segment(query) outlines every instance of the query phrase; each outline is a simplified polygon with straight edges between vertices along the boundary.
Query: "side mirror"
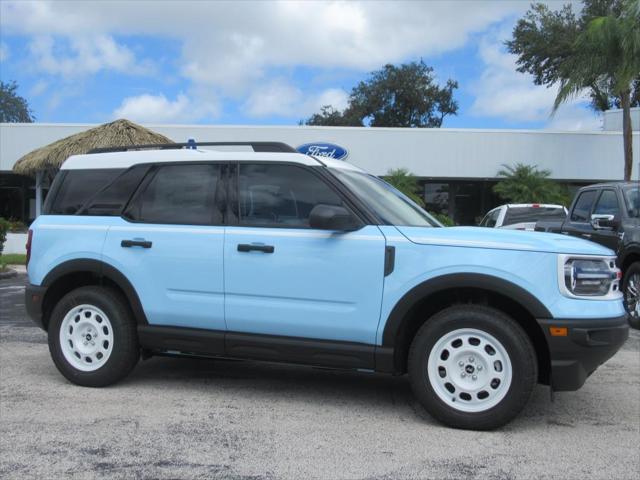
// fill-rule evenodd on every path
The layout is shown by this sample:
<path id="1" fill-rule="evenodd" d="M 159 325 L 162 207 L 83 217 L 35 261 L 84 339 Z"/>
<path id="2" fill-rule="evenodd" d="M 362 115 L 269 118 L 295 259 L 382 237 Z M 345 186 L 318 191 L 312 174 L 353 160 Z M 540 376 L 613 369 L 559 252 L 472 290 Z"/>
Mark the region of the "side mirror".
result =
<path id="1" fill-rule="evenodd" d="M 344 207 L 324 204 L 317 204 L 311 211 L 309 217 L 310 228 L 326 230 L 351 231 L 358 230 L 361 226 L 360 221 L 356 218 Z"/>
<path id="2" fill-rule="evenodd" d="M 596 230 L 613 230 L 617 228 L 619 224 L 614 215 L 610 214 L 593 214 L 591 217 L 591 223 L 592 227 Z"/>

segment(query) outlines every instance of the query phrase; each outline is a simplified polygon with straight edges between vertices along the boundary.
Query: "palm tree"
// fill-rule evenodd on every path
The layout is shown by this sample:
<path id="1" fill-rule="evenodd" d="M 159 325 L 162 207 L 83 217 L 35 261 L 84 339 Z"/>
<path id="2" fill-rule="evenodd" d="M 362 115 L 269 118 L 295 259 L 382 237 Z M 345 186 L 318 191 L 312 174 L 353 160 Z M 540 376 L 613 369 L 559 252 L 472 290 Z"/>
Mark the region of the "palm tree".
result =
<path id="1" fill-rule="evenodd" d="M 514 203 L 550 203 L 566 205 L 569 199 L 568 192 L 558 184 L 548 178 L 552 173 L 548 170 L 539 170 L 536 166 L 526 165 L 518 163 L 514 166 L 503 165 L 503 169 L 501 169 L 497 175 L 505 178 L 495 185 L 493 189 L 495 193 L 505 200 Z"/>
<path id="2" fill-rule="evenodd" d="M 385 181 L 395 187 L 395 188 L 409 197 L 420 206 L 424 207 L 425 204 L 423 199 L 419 194 L 420 187 L 417 178 L 408 170 L 404 168 L 400 168 L 396 169 L 390 169 L 383 178 Z"/>
<path id="3" fill-rule="evenodd" d="M 584 31 L 579 34 L 575 43 L 575 55 L 567 60 L 570 64 L 570 77 L 561 80 L 558 94 L 555 101 L 553 111 L 557 110 L 560 105 L 586 88 L 598 89 L 599 86 L 608 86 L 613 95 L 619 98 L 623 113 L 624 171 L 624 179 L 628 181 L 631 177 L 633 161 L 632 146 L 632 131 L 630 110 L 632 82 L 640 75 L 640 0 L 626 0 L 622 13 L 618 17 L 611 14 L 591 20 Z"/>

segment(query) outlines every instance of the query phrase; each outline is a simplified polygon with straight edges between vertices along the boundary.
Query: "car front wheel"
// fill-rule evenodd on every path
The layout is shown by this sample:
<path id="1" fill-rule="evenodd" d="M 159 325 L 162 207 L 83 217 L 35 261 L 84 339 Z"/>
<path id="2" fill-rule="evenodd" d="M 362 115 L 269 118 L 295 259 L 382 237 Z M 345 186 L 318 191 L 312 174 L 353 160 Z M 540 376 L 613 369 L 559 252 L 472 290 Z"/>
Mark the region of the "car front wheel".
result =
<path id="1" fill-rule="evenodd" d="M 635 262 L 628 267 L 625 272 L 622 284 L 622 290 L 624 294 L 624 301 L 625 307 L 629 315 L 629 323 L 633 328 L 640 329 L 640 262 Z"/>
<path id="2" fill-rule="evenodd" d="M 59 371 L 70 381 L 79 385 L 93 387 L 103 387 L 116 382 L 127 375 L 137 363 L 139 354 L 135 322 L 125 301 L 117 292 L 107 288 L 96 286 L 86 286 L 74 290 L 63 297 L 55 307 L 52 313 L 48 330 L 49 349 L 54 362 Z"/>
<path id="3" fill-rule="evenodd" d="M 523 329 L 512 319 L 502 312 L 488 307 L 475 305 L 452 306 L 436 314 L 421 327 L 413 340 L 409 354 L 409 374 L 414 394 L 429 413 L 443 423 L 453 427 L 478 430 L 490 430 L 504 425 L 517 415 L 525 406 L 537 381 L 537 363 L 535 350 Z"/>

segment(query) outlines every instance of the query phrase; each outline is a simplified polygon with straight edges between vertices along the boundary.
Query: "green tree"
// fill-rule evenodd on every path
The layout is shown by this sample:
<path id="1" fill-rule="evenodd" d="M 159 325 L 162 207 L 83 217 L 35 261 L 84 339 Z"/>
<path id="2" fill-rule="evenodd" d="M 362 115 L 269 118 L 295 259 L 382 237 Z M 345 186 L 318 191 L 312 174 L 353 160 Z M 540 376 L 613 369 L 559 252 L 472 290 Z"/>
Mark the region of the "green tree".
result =
<path id="1" fill-rule="evenodd" d="M 535 166 L 518 163 L 514 166 L 503 165 L 503 169 L 497 172 L 497 176 L 505 178 L 493 187 L 494 192 L 506 201 L 513 203 L 549 203 L 567 205 L 569 202 L 569 195 L 565 188 L 548 178 L 552 173 L 548 170 L 540 170 Z"/>
<path id="2" fill-rule="evenodd" d="M 410 198 L 419 205 L 423 207 L 425 206 L 424 200 L 422 198 L 419 194 L 420 189 L 417 178 L 408 170 L 404 168 L 399 168 L 397 169 L 390 169 L 383 178 L 385 181 Z"/>
<path id="3" fill-rule="evenodd" d="M 15 81 L 7 83 L 0 81 L 0 122 L 11 123 L 22 122 L 31 124 L 35 119 L 26 99 L 17 94 L 17 85 Z"/>
<path id="4" fill-rule="evenodd" d="M 390 169 L 383 178 L 385 181 L 410 198 L 424 209 L 425 203 L 419 192 L 420 192 L 420 187 L 417 179 L 409 170 L 402 168 Z M 455 225 L 454 221 L 451 218 L 444 214 L 428 212 L 433 216 L 441 223 L 445 226 L 451 226 Z"/>
<path id="5" fill-rule="evenodd" d="M 533 74 L 535 84 L 548 86 L 559 85 L 559 90 L 553 111 L 557 110 L 560 104 L 581 92 L 588 92 L 594 110 L 602 111 L 615 107 L 623 109 L 623 136 L 625 156 L 625 179 L 630 179 L 632 163 L 630 106 L 640 106 L 640 0 L 584 0 L 581 12 L 578 17 L 569 4 L 556 11 L 552 11 L 544 4 L 534 4 L 514 28 L 512 40 L 505 42 L 509 51 L 518 56 L 518 71 Z"/>
<path id="6" fill-rule="evenodd" d="M 351 91 L 347 108 L 341 112 L 329 105 L 322 107 L 321 111 L 311 116 L 305 123 L 309 125 L 394 127 L 441 127 L 445 116 L 457 114 L 458 105 L 453 96 L 454 90 L 458 88 L 458 83 L 450 78 L 444 86 L 437 85 L 433 68 L 428 66 L 421 60 L 397 66 L 388 64 L 381 69 L 371 73 L 367 79 L 358 83 Z"/>

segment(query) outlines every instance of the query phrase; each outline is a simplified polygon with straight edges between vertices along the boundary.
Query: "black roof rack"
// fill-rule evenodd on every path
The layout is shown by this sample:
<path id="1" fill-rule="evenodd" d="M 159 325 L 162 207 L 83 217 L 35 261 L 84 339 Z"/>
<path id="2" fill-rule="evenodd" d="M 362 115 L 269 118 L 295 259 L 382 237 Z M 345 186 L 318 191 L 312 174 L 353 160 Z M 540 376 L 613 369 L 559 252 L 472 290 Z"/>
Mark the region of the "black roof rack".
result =
<path id="1" fill-rule="evenodd" d="M 147 150 L 165 150 L 191 148 L 198 148 L 204 146 L 251 146 L 255 152 L 279 152 L 298 153 L 295 149 L 289 145 L 282 142 L 197 142 L 193 143 L 180 143 L 158 144 L 134 145 L 118 147 L 96 148 L 89 151 L 88 154 L 116 152 L 136 151 Z"/>

